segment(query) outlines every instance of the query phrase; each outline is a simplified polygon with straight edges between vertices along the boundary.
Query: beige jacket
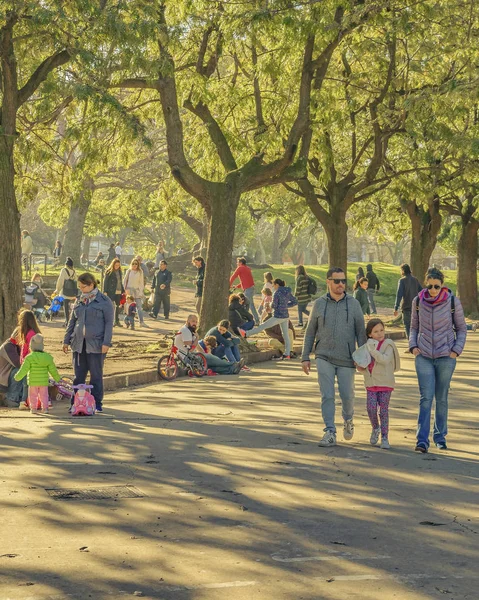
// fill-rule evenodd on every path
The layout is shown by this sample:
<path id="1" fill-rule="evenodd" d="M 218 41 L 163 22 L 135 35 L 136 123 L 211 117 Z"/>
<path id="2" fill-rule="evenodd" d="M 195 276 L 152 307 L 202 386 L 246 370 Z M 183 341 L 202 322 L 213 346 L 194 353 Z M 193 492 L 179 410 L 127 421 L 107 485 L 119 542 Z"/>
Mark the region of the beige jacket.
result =
<path id="1" fill-rule="evenodd" d="M 363 374 L 366 388 L 375 387 L 377 386 L 395 388 L 395 381 L 394 372 L 400 370 L 400 359 L 398 351 L 393 341 L 389 339 L 385 339 L 379 351 L 371 347 L 370 343 L 367 344 L 368 349 L 375 362 L 371 374 L 367 367 Z"/>

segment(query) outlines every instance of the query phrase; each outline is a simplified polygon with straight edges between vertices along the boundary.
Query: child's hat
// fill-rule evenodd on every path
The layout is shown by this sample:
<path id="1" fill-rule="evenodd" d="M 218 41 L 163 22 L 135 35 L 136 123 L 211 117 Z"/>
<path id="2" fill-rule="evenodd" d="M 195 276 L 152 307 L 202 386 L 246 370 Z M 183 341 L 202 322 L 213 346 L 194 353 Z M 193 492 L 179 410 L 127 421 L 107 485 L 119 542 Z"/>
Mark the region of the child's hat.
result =
<path id="1" fill-rule="evenodd" d="M 40 334 L 36 334 L 31 338 L 30 345 L 30 349 L 33 351 L 43 351 L 44 347 L 44 343 L 43 336 Z"/>

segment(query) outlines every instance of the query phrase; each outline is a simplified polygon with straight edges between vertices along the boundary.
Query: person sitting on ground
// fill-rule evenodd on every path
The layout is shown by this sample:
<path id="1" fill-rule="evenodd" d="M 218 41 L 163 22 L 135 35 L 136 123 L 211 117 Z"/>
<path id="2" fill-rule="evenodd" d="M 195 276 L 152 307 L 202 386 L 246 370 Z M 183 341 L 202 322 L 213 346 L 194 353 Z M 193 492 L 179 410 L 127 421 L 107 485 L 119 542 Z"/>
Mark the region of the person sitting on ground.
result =
<path id="1" fill-rule="evenodd" d="M 20 381 L 27 376 L 29 390 L 28 395 L 29 404 L 31 413 L 38 413 L 37 404 L 39 400 L 41 404 L 41 412 L 45 413 L 49 413 L 49 397 L 48 393 L 49 377 L 50 374 L 56 383 L 60 380 L 60 376 L 54 363 L 52 356 L 44 351 L 44 343 L 42 334 L 36 334 L 31 338 L 30 345 L 31 351 L 24 361 L 20 369 L 14 376 L 16 381 Z"/>
<path id="2" fill-rule="evenodd" d="M 289 314 L 288 309 L 297 305 L 297 299 L 292 295 L 291 288 L 287 287 L 283 279 L 276 278 L 273 283 L 275 290 L 272 303 L 273 315 L 271 325 L 276 324 L 280 325 L 285 343 L 285 352 L 279 360 L 286 360 L 291 358 L 291 347 L 288 332 Z M 239 334 L 243 337 L 248 337 L 267 329 L 267 324 L 263 323 L 262 324 L 247 331 L 243 328 L 238 328 Z"/>
<path id="3" fill-rule="evenodd" d="M 228 308 L 230 325 L 234 333 L 238 334 L 238 329 L 241 328 L 246 331 L 251 330 L 254 326 L 254 320 L 253 315 L 249 312 L 245 306 L 245 301 L 237 294 L 232 294 L 229 298 L 229 304 Z"/>
<path id="4" fill-rule="evenodd" d="M 285 352 L 285 343 L 280 325 L 276 324 L 271 327 L 264 330 L 265 334 L 270 338 L 268 341 L 270 347 L 274 349 L 279 350 L 283 355 Z M 290 319 L 288 322 L 288 333 L 290 345 L 291 349 L 293 347 L 294 341 L 296 338 L 294 327 Z M 272 310 L 271 308 L 265 312 L 263 319 L 263 323 L 268 321 L 272 316 Z"/>
<path id="5" fill-rule="evenodd" d="M 205 339 L 211 336 L 215 337 L 217 344 L 212 353 L 219 358 L 225 358 L 230 363 L 239 362 L 241 358 L 239 349 L 240 339 L 234 336 L 228 331 L 230 327 L 230 322 L 227 320 L 223 320 L 218 323 L 218 325 L 210 329 L 206 334 Z"/>
<path id="6" fill-rule="evenodd" d="M 104 257 L 103 252 L 99 251 L 93 262 L 94 267 L 95 266 L 99 266 L 98 265 L 101 259 L 102 260 L 104 261 Z"/>
<path id="7" fill-rule="evenodd" d="M 368 295 L 367 291 L 369 283 L 367 277 L 363 277 L 356 281 L 353 287 L 354 292 L 353 295 L 358 301 L 360 303 L 363 314 L 369 316 L 371 311 L 370 306 Z"/>
<path id="8" fill-rule="evenodd" d="M 43 279 L 39 273 L 35 272 L 32 277 L 31 282 L 32 286 L 29 288 L 34 289 L 33 296 L 33 302 L 31 303 L 26 302 L 30 308 L 34 307 L 36 310 L 44 308 L 47 303 L 47 298 L 42 288 L 43 283 Z"/>
<path id="9" fill-rule="evenodd" d="M 132 295 L 126 295 L 126 302 L 124 306 L 125 315 L 124 318 L 124 322 L 127 329 L 131 328 L 133 331 L 135 328 L 135 316 L 137 313 L 137 305 L 135 299 Z"/>
<path id="10" fill-rule="evenodd" d="M 82 253 L 80 257 L 80 265 L 85 268 L 88 268 L 90 264 L 90 263 L 86 254 Z"/>
<path id="11" fill-rule="evenodd" d="M 217 342 L 215 336 L 211 335 L 212 336 L 207 336 L 198 343 L 198 350 L 204 354 L 207 363 L 208 369 L 210 369 L 214 372 L 220 375 L 235 375 L 239 373 L 244 365 L 244 359 L 237 362 L 231 363 L 216 356 L 213 353 L 217 346 Z"/>
<path id="12" fill-rule="evenodd" d="M 20 347 L 18 344 L 14 333 L 11 338 L 7 339 L 0 347 L 0 392 L 5 394 L 8 408 L 19 408 L 23 393 L 23 383 L 15 380 L 15 375 L 18 371 L 20 367 Z"/>

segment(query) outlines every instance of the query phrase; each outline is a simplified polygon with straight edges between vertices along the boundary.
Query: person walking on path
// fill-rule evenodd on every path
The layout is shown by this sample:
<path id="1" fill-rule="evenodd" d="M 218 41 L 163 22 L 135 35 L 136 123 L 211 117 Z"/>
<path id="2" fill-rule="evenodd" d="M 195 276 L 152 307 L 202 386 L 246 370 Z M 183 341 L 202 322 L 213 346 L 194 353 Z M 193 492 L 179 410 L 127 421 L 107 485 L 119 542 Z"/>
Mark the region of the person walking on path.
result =
<path id="1" fill-rule="evenodd" d="M 121 306 L 120 304 L 122 296 L 125 292 L 122 280 L 121 264 L 119 259 L 115 257 L 106 270 L 103 285 L 103 292 L 108 296 L 115 306 L 115 317 L 114 326 L 120 326 L 119 315 Z"/>
<path id="2" fill-rule="evenodd" d="M 354 292 L 353 295 L 356 300 L 360 303 L 363 314 L 369 316 L 371 311 L 370 306 L 369 300 L 367 292 L 368 286 L 368 281 L 366 277 L 364 277 L 356 281 L 353 288 Z"/>
<path id="3" fill-rule="evenodd" d="M 108 255 L 107 259 L 109 266 L 115 257 L 116 259 L 115 244 L 113 243 L 111 243 L 108 249 Z"/>
<path id="4" fill-rule="evenodd" d="M 137 259 L 133 259 L 129 268 L 126 272 L 124 277 L 123 284 L 126 294 L 133 296 L 137 305 L 138 317 L 140 322 L 140 326 L 144 327 L 148 327 L 144 320 L 144 314 L 142 309 L 142 305 L 144 297 L 144 291 L 145 285 L 144 274 Z"/>
<path id="5" fill-rule="evenodd" d="M 160 308 L 163 305 L 164 316 L 165 320 L 169 320 L 170 306 L 171 284 L 173 275 L 168 269 L 166 260 L 161 260 L 160 266 L 153 279 L 151 288 L 154 293 L 154 303 L 152 311 L 148 314 L 154 319 L 157 319 Z"/>
<path id="6" fill-rule="evenodd" d="M 92 394 L 95 399 L 97 412 L 102 412 L 103 394 L 103 371 L 105 357 L 112 344 L 114 313 L 113 305 L 110 299 L 99 291 L 95 276 L 89 273 L 84 273 L 77 278 L 81 294 L 73 308 L 71 317 L 63 341 L 63 351 L 67 354 L 70 346 L 73 354 L 74 385 L 85 384 L 88 372 L 90 376 L 90 383 L 93 387 Z"/>
<path id="7" fill-rule="evenodd" d="M 401 308 L 402 318 L 407 337 L 409 340 L 411 320 L 412 304 L 414 297 L 418 295 L 423 288 L 417 278 L 413 276 L 410 268 L 408 264 L 403 264 L 401 267 L 401 277 L 398 282 L 398 285 L 394 309 L 394 316 L 397 317 L 399 308 Z"/>
<path id="8" fill-rule="evenodd" d="M 429 268 L 426 277 L 426 286 L 412 302 L 411 328 L 409 342 L 410 351 L 415 357 L 415 366 L 418 379 L 420 395 L 416 451 L 427 453 L 430 445 L 429 439 L 432 404 L 435 396 L 436 404 L 433 438 L 434 443 L 439 450 L 448 449 L 446 444 L 448 409 L 448 396 L 450 384 L 456 365 L 457 358 L 461 355 L 465 345 L 467 328 L 461 303 L 444 284 L 444 274 L 436 268 Z"/>
<path id="9" fill-rule="evenodd" d="M 312 297 L 309 292 L 310 280 L 303 265 L 296 266 L 296 282 L 294 296 L 296 297 L 298 304 L 298 326 L 303 328 L 303 314 L 309 317 L 310 313 L 307 309 L 307 307 Z"/>
<path id="10" fill-rule="evenodd" d="M 288 332 L 289 314 L 288 309 L 297 305 L 297 299 L 292 295 L 291 288 L 287 287 L 282 279 L 276 278 L 273 283 L 275 290 L 273 297 L 271 306 L 273 311 L 273 317 L 260 325 L 248 331 L 241 328 L 237 329 L 242 337 L 249 337 L 275 325 L 280 325 L 285 343 L 285 349 L 283 354 L 278 360 L 290 359 L 292 349 Z"/>
<path id="11" fill-rule="evenodd" d="M 240 286 L 249 302 L 250 308 L 256 324 L 259 324 L 260 319 L 254 304 L 254 299 L 255 287 L 254 280 L 251 268 L 247 266 L 245 257 L 237 258 L 237 268 L 231 276 L 229 282 L 231 288 L 236 279 L 240 279 Z"/>
<path id="12" fill-rule="evenodd" d="M 367 392 L 367 411 L 372 427 L 370 441 L 371 445 L 376 445 L 381 434 L 381 449 L 390 449 L 389 438 L 389 404 L 391 395 L 395 385 L 394 372 L 400 369 L 400 358 L 396 347 L 393 341 L 385 338 L 385 325 L 380 319 L 371 319 L 366 326 L 367 348 L 371 356 L 371 363 L 365 368 L 357 366 L 358 371 L 363 373 L 365 385 Z M 380 426 L 378 418 L 378 408 L 380 417 Z"/>
<path id="13" fill-rule="evenodd" d="M 115 247 L 115 254 L 117 258 L 121 261 L 122 249 L 122 248 L 119 241 L 117 241 Z"/>
<path id="14" fill-rule="evenodd" d="M 283 354 L 285 354 L 286 346 L 281 326 L 277 324 L 265 329 L 265 332 L 269 339 L 268 343 L 271 348 L 278 350 Z M 291 348 L 292 348 L 296 337 L 294 327 L 290 319 L 288 322 L 288 334 Z M 272 318 L 272 311 L 266 311 L 263 317 L 263 323 L 265 323 Z"/>
<path id="15" fill-rule="evenodd" d="M 26 274 L 30 274 L 30 255 L 33 251 L 33 241 L 28 231 L 24 229 L 21 233 L 21 247 L 22 259 L 24 267 Z"/>
<path id="16" fill-rule="evenodd" d="M 206 266 L 203 257 L 199 256 L 193 258 L 192 262 L 197 269 L 197 277 L 195 281 L 196 288 L 195 297 L 195 308 L 198 315 L 200 314 L 203 291 L 203 287 L 205 274 L 205 268 Z"/>
<path id="17" fill-rule="evenodd" d="M 73 261 L 70 257 L 66 257 L 65 265 L 62 269 L 57 280 L 54 295 L 64 297 L 64 306 L 65 318 L 64 327 L 67 327 L 70 316 L 70 303 L 76 299 L 78 293 L 77 276 L 74 267 Z"/>
<path id="18" fill-rule="evenodd" d="M 60 380 L 60 376 L 54 363 L 52 356 L 44 351 L 44 343 L 42 334 L 36 334 L 31 338 L 30 345 L 31 351 L 25 359 L 20 369 L 14 376 L 16 381 L 21 381 L 25 376 L 27 379 L 29 392 L 28 399 L 31 413 L 38 413 L 38 402 L 41 407 L 41 412 L 45 413 L 49 413 L 49 397 L 48 393 L 49 379 L 50 374 L 56 383 Z"/>
<path id="19" fill-rule="evenodd" d="M 345 292 L 347 280 L 343 268 L 331 267 L 327 273 L 327 282 L 328 292 L 314 302 L 303 344 L 302 355 L 302 369 L 308 376 L 311 369 L 310 355 L 314 347 L 321 398 L 322 417 L 325 425 L 323 439 L 319 442 L 320 446 L 336 446 L 335 405 L 335 380 L 337 379 L 342 406 L 342 414 L 344 422 L 343 436 L 345 440 L 351 440 L 354 434 L 354 381 L 355 367 L 352 355 L 357 346 L 362 346 L 367 340 L 365 331 L 364 318 L 359 302 Z"/>
<path id="20" fill-rule="evenodd" d="M 367 292 L 371 310 L 371 314 L 377 314 L 377 311 L 374 298 L 375 293 L 380 291 L 380 284 L 379 279 L 374 272 L 371 264 L 368 264 L 366 268 L 367 270 L 366 277 L 368 281 L 368 285 Z"/>
<path id="21" fill-rule="evenodd" d="M 365 277 L 364 270 L 360 265 L 357 270 L 357 272 L 355 276 L 355 280 L 356 282 Z"/>

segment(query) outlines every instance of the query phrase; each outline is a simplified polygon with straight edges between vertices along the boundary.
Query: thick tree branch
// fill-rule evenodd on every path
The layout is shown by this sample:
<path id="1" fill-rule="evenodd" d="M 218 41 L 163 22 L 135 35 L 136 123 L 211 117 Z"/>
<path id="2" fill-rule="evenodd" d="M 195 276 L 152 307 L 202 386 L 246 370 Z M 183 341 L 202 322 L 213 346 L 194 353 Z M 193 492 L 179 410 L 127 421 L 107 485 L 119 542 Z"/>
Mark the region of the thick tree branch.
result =
<path id="1" fill-rule="evenodd" d="M 23 87 L 18 91 L 17 102 L 17 107 L 19 107 L 31 97 L 36 90 L 46 79 L 51 72 L 57 68 L 67 63 L 71 58 L 71 54 L 70 50 L 65 49 L 52 55 L 43 61 L 37 68 Z"/>

